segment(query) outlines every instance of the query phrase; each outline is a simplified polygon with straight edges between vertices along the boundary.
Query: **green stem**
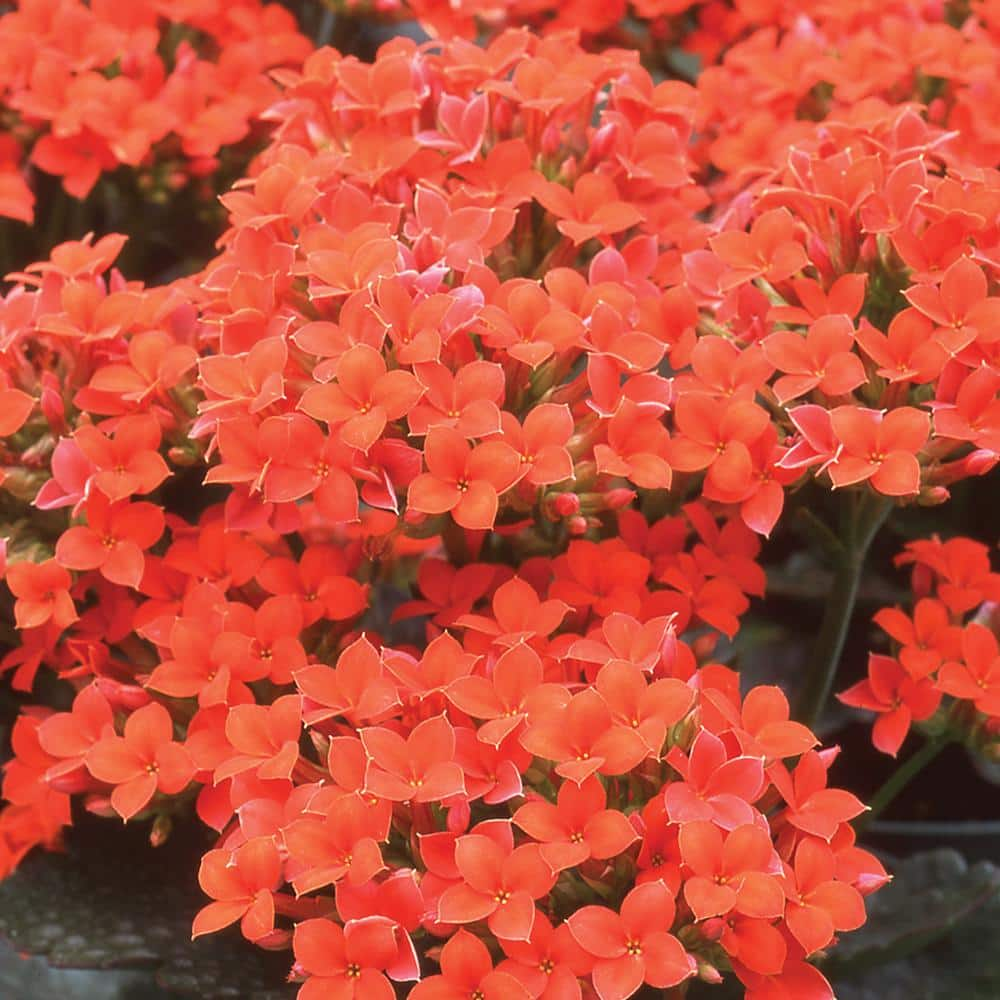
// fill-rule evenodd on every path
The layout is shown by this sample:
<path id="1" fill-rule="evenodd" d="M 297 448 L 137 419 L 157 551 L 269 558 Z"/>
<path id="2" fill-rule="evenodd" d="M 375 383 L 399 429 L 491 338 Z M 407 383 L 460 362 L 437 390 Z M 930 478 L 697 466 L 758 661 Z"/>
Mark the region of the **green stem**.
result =
<path id="1" fill-rule="evenodd" d="M 799 701 L 797 718 L 811 728 L 815 727 L 828 700 L 841 659 L 851 622 L 867 554 L 873 540 L 892 506 L 891 501 L 886 498 L 858 492 L 843 509 L 839 556 L 834 561 L 834 578 L 810 664 L 809 676 Z"/>
<path id="2" fill-rule="evenodd" d="M 861 830 L 884 811 L 906 787 L 914 777 L 952 741 L 952 737 L 946 733 L 927 740 L 921 748 L 904 762 L 884 783 L 870 800 L 869 810 L 855 822 L 856 829 Z"/>

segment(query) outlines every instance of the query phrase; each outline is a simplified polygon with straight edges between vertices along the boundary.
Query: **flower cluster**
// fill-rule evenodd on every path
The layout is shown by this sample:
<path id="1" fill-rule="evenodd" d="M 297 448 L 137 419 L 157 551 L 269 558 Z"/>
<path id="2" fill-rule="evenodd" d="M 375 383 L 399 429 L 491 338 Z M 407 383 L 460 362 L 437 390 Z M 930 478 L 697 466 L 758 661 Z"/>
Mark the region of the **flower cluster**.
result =
<path id="1" fill-rule="evenodd" d="M 926 729 L 953 736 L 988 754 L 995 754 L 1000 724 L 1000 651 L 998 647 L 996 607 L 1000 599 L 1000 574 L 991 570 L 988 548 L 967 538 L 956 537 L 943 542 L 937 538 L 910 543 L 896 562 L 912 566 L 913 603 L 911 608 L 892 607 L 881 610 L 873 620 L 892 639 L 895 655 L 871 654 L 867 678 L 838 695 L 844 704 L 878 713 L 872 731 L 873 744 L 882 752 L 896 756 L 913 723 L 926 723 Z"/>
<path id="2" fill-rule="evenodd" d="M 29 166 L 61 178 L 66 193 L 84 199 L 102 175 L 123 166 L 143 171 L 152 186 L 173 190 L 218 169 L 221 149 L 242 143 L 278 94 L 267 74 L 274 67 L 302 63 L 311 43 L 297 31 L 293 16 L 280 6 L 253 0 L 190 2 L 154 0 L 87 2 L 80 0 L 22 0 L 0 18 L 0 93 L 5 127 L 0 140 L 0 215 L 31 223 L 36 201 L 28 171 Z"/>
<path id="3" fill-rule="evenodd" d="M 36 694 L 40 670 L 56 680 L 67 702 L 26 707 L 15 725 L 0 814 L 0 870 L 7 872 L 35 845 L 57 846 L 74 796 L 97 815 L 151 820 L 154 843 L 192 812 L 220 835 L 200 869 L 209 904 L 194 919 L 196 936 L 234 924 L 262 947 L 291 947 L 303 999 L 414 982 L 413 995 L 597 996 L 607 1000 L 733 971 L 752 998 L 833 996 L 811 959 L 865 919 L 862 898 L 887 878 L 851 828 L 864 804 L 826 781 L 833 758 L 776 687 L 740 692 L 738 675 L 718 661 L 765 582 L 760 546 L 800 495 L 842 505 L 843 529 L 820 537 L 855 572 L 876 528 L 896 506 L 943 504 L 953 483 L 990 472 L 1000 458 L 998 178 L 972 133 L 909 98 L 834 99 L 814 118 L 783 99 L 786 151 L 723 155 L 713 94 L 744 82 L 656 80 L 632 48 L 585 48 L 575 32 L 504 30 L 487 43 L 389 41 L 371 63 L 327 47 L 306 54 L 284 13 L 254 3 L 193 11 L 183 20 L 221 45 L 217 65 L 185 52 L 169 73 L 155 47 L 165 10 L 90 4 L 78 16 L 135 35 L 135 56 L 107 74 L 96 41 L 75 80 L 171 93 L 188 71 L 192 88 L 169 125 L 145 103 L 127 109 L 139 162 L 170 132 L 193 161 L 241 138 L 266 103 L 272 141 L 222 199 L 229 220 L 203 271 L 157 286 L 130 279 L 115 268 L 123 236 L 71 240 L 17 274 L 0 305 L 0 495 L 8 615 L 18 637 L 0 660 L 16 691 Z M 996 595 L 985 550 L 957 539 L 910 546 L 920 604 L 878 619 L 903 648 L 844 699 L 885 711 L 875 738 L 889 749 L 947 693 L 992 718 L 996 639 L 961 617 Z M 97 126 L 80 116 L 37 140 L 82 149 Z"/>

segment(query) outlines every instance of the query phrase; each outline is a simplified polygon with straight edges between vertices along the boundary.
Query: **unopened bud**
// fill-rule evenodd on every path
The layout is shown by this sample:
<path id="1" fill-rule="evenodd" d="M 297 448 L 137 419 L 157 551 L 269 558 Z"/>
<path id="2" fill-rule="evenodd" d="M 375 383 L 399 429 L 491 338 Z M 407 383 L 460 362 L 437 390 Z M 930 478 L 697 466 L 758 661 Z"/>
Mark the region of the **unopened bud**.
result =
<path id="1" fill-rule="evenodd" d="M 561 138 L 559 130 L 555 125 L 550 123 L 543 131 L 541 139 L 541 151 L 544 156 L 551 157 L 555 155 L 559 149 L 561 144 Z"/>
<path id="2" fill-rule="evenodd" d="M 571 536 L 578 537 L 585 535 L 588 529 L 588 522 L 586 518 L 579 515 L 571 517 L 568 521 L 568 529 Z"/>
<path id="3" fill-rule="evenodd" d="M 715 985 L 719 984 L 723 981 L 723 977 L 716 967 L 704 961 L 698 963 L 697 977 L 704 982 Z"/>
<path id="4" fill-rule="evenodd" d="M 325 760 L 329 752 L 330 746 L 330 738 L 319 732 L 311 728 L 307 732 L 320 760 Z"/>
<path id="5" fill-rule="evenodd" d="M 168 839 L 172 831 L 173 823 L 172 819 L 168 815 L 162 814 L 158 814 L 155 819 L 151 828 L 149 838 L 150 845 L 155 848 L 163 845 Z"/>
<path id="6" fill-rule="evenodd" d="M 725 921 L 718 917 L 713 917 L 703 921 L 699 926 L 702 935 L 706 940 L 714 942 L 719 940 L 724 932 L 726 926 Z"/>
<path id="7" fill-rule="evenodd" d="M 592 162 L 603 160 L 609 156 L 614 145 L 618 130 L 616 122 L 609 122 L 600 126 L 594 133 L 589 144 L 588 154 Z"/>
<path id="8" fill-rule="evenodd" d="M 512 126 L 514 113 L 512 106 L 508 101 L 501 100 L 495 105 L 492 116 L 492 123 L 494 131 L 498 136 L 506 136 L 509 132 Z"/>
<path id="9" fill-rule="evenodd" d="M 920 492 L 917 503 L 921 506 L 937 506 L 946 502 L 950 497 L 950 492 L 945 486 L 932 486 L 924 489 Z"/>
<path id="10" fill-rule="evenodd" d="M 118 818 L 118 814 L 112 806 L 109 797 L 104 795 L 94 795 L 85 800 L 85 809 L 90 813 L 101 818 L 106 819 Z"/>
<path id="11" fill-rule="evenodd" d="M 150 694 L 143 688 L 136 685 L 127 685 L 105 676 L 98 676 L 95 680 L 95 684 L 108 701 L 114 710 L 131 712 L 151 702 Z"/>
<path id="12" fill-rule="evenodd" d="M 578 495 L 574 493 L 562 493 L 557 495 L 553 498 L 552 507 L 556 514 L 563 518 L 575 515 L 580 512 L 580 499 Z"/>
<path id="13" fill-rule="evenodd" d="M 969 476 L 982 476 L 991 471 L 997 464 L 1000 458 L 995 452 L 984 449 L 977 449 L 965 457 L 963 461 Z"/>
<path id="14" fill-rule="evenodd" d="M 70 767 L 68 762 L 64 761 L 50 768 L 44 775 L 45 784 L 54 791 L 68 795 L 79 794 L 93 788 L 94 780 L 82 762 Z"/>
<path id="15" fill-rule="evenodd" d="M 716 647 L 718 638 L 717 634 L 703 634 L 693 639 L 691 643 L 692 650 L 699 661 L 703 661 L 709 658 L 713 653 Z"/>
<path id="16" fill-rule="evenodd" d="M 635 499 L 637 495 L 636 491 L 623 487 L 608 490 L 604 495 L 604 501 L 605 507 L 609 510 L 620 510 L 630 506 Z"/>
<path id="17" fill-rule="evenodd" d="M 468 830 L 471 818 L 471 810 L 468 801 L 463 800 L 447 810 L 446 825 L 449 832 L 459 835 L 463 834 Z"/>
<path id="18" fill-rule="evenodd" d="M 199 455 L 188 446 L 172 446 L 167 453 L 167 457 L 172 464 L 179 467 L 191 467 L 197 465 L 200 460 Z"/>
<path id="19" fill-rule="evenodd" d="M 41 380 L 42 388 L 40 400 L 40 407 L 53 433 L 57 435 L 61 434 L 66 430 L 65 413 L 65 405 L 61 394 L 58 380 L 53 372 L 44 372 Z"/>

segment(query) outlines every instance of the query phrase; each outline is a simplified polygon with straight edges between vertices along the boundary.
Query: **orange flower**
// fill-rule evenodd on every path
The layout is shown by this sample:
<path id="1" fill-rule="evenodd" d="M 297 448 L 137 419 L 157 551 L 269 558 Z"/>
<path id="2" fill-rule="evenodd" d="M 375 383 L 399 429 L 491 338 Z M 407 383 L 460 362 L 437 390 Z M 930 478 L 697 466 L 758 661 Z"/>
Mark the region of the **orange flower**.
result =
<path id="1" fill-rule="evenodd" d="M 613 858 L 639 839 L 639 835 L 623 813 L 606 807 L 606 794 L 599 781 L 592 776 L 580 785 L 567 781 L 560 786 L 556 805 L 532 797 L 514 813 L 512 822 L 541 845 L 541 856 L 554 872 L 580 865 L 589 858 L 606 859 Z"/>
<path id="2" fill-rule="evenodd" d="M 513 485 L 523 474 L 519 456 L 513 448 L 501 441 L 489 441 L 472 448 L 458 431 L 445 427 L 434 427 L 428 431 L 424 453 L 428 471 L 417 476 L 409 486 L 407 499 L 410 509 L 433 515 L 451 512 L 456 523 L 467 529 L 489 529 L 493 527 L 499 506 L 499 496 Z"/>
<path id="3" fill-rule="evenodd" d="M 577 178 L 571 191 L 553 182 L 540 182 L 535 192 L 535 198 L 558 219 L 557 228 L 577 246 L 590 239 L 610 236 L 637 225 L 643 221 L 644 216 L 635 206 L 621 199 L 614 182 L 603 174 L 588 173 Z"/>
<path id="4" fill-rule="evenodd" d="M 833 315 L 819 318 L 811 324 L 805 337 L 792 331 L 778 331 L 767 337 L 763 344 L 766 357 L 785 376 L 775 381 L 774 390 L 779 401 L 783 404 L 815 389 L 831 396 L 847 394 L 867 380 L 860 358 L 852 352 L 854 341 L 854 329 L 849 317 Z"/>
<path id="5" fill-rule="evenodd" d="M 719 283 L 721 290 L 726 291 L 762 276 L 772 283 L 782 282 L 803 269 L 810 262 L 803 247 L 795 238 L 797 224 L 788 209 L 779 208 L 762 213 L 753 223 L 749 232 L 726 231 L 709 240 L 710 249 L 728 266 L 728 273 L 724 274 Z"/>
<path id="6" fill-rule="evenodd" d="M 837 698 L 845 704 L 879 713 L 871 736 L 876 748 L 895 758 L 913 722 L 927 720 L 937 709 L 941 700 L 941 693 L 928 678 L 912 678 L 894 658 L 873 654 L 869 657 L 868 678 L 839 693 Z"/>
<path id="7" fill-rule="evenodd" d="M 349 1000 L 355 997 L 373 1000 L 393 1000 L 395 992 L 383 971 L 395 965 L 401 944 L 400 930 L 393 920 L 377 915 L 347 922 L 343 928 L 329 919 L 315 918 L 302 921 L 295 926 L 293 944 L 296 964 L 310 976 L 298 992 L 298 1000 L 322 1000 L 333 995 Z"/>
<path id="8" fill-rule="evenodd" d="M 412 1000 L 456 1000 L 460 997 L 482 996 L 482 1000 L 529 1000 L 531 994 L 518 980 L 506 972 L 494 970 L 492 958 L 484 943 L 472 934 L 460 928 L 443 946 L 439 960 L 442 974 L 423 978 L 413 988 L 410 994 Z"/>
<path id="9" fill-rule="evenodd" d="M 594 988 L 600 1000 L 628 1000 L 645 982 L 656 989 L 665 989 L 677 985 L 695 974 L 697 968 L 695 960 L 666 928 L 672 927 L 675 914 L 674 899 L 663 882 L 648 882 L 631 890 L 622 903 L 619 912 L 599 906 L 586 906 L 574 912 L 566 921 L 575 940 L 585 951 L 596 959 L 592 975 Z"/>
<path id="10" fill-rule="evenodd" d="M 281 880 L 282 864 L 278 849 L 271 837 L 262 836 L 250 839 L 231 852 L 227 850 L 211 850 L 204 855 L 199 872 L 199 883 L 204 892 L 214 900 L 195 915 L 192 927 L 192 938 L 217 931 L 240 919 L 243 936 L 252 941 L 260 940 L 274 929 L 274 891 Z"/>
<path id="11" fill-rule="evenodd" d="M 139 587 L 145 564 L 144 551 L 152 546 L 162 535 L 165 525 L 164 513 L 160 507 L 144 502 L 132 503 L 124 502 L 112 503 L 100 492 L 94 492 L 86 502 L 87 525 L 72 527 L 62 534 L 56 546 L 55 559 L 64 567 L 78 571 L 97 570 L 110 582 L 134 588 Z"/>
<path id="12" fill-rule="evenodd" d="M 453 728 L 443 715 L 420 722 L 405 738 L 385 727 L 368 727 L 359 731 L 369 762 L 365 777 L 365 793 L 396 802 L 434 802 L 465 794 L 463 773 L 454 760 L 455 737 Z"/>
<path id="13" fill-rule="evenodd" d="M 147 806 L 156 792 L 172 796 L 185 788 L 196 770 L 185 748 L 174 741 L 174 723 L 168 711 L 159 703 L 151 702 L 132 713 L 126 721 L 123 736 L 106 736 L 93 745 L 86 755 L 85 762 L 92 775 L 99 780 L 115 786 L 111 794 L 112 807 L 127 821 Z"/>
<path id="14" fill-rule="evenodd" d="M 498 939 L 529 941 L 536 913 L 534 901 L 546 895 L 555 882 L 556 874 L 543 857 L 540 847 L 536 844 L 525 844 L 506 853 L 495 840 L 483 835 L 470 834 L 458 838 L 455 847 L 455 863 L 461 881 L 445 889 L 438 902 L 438 921 L 449 924 L 467 924 L 485 920 L 490 930 Z"/>
<path id="15" fill-rule="evenodd" d="M 343 354 L 337 364 L 336 381 L 309 387 L 302 396 L 299 406 L 304 412 L 336 429 L 341 442 L 366 453 L 382 435 L 388 422 L 395 421 L 406 415 L 425 391 L 412 373 L 401 370 L 388 371 L 381 354 L 366 344 L 358 344 Z"/>
<path id="16" fill-rule="evenodd" d="M 5 581 L 16 599 L 14 608 L 15 622 L 19 629 L 36 628 L 50 620 L 61 629 L 67 627 L 78 618 L 75 605 L 69 591 L 72 581 L 70 573 L 53 558 L 40 563 L 26 562 L 11 563 L 7 568 Z"/>
<path id="17" fill-rule="evenodd" d="M 838 407 L 831 412 L 833 430 L 843 449 L 827 469 L 835 488 L 867 481 L 879 492 L 889 496 L 904 496 L 919 492 L 921 469 L 916 454 L 925 448 L 930 431 L 930 415 L 909 407 L 903 407 L 888 412 L 872 410 L 849 405 Z"/>
<path id="18" fill-rule="evenodd" d="M 679 835 L 679 845 L 682 861 L 693 874 L 684 884 L 684 897 L 697 920 L 728 915 L 732 910 L 750 918 L 770 919 L 782 916 L 785 908 L 785 895 L 781 884 L 775 876 L 781 874 L 781 865 L 768 832 L 754 824 L 741 825 L 725 834 L 713 823 L 702 819 L 682 824 Z"/>

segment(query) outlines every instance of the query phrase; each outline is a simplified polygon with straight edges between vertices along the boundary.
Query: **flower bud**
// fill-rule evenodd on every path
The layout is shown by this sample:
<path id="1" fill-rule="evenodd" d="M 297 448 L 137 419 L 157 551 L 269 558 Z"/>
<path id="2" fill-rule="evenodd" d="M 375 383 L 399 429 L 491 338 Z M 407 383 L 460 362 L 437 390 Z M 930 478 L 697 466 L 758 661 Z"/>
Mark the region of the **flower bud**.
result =
<path id="1" fill-rule="evenodd" d="M 723 979 L 722 975 L 716 967 L 703 961 L 698 963 L 698 969 L 697 974 L 698 978 L 707 983 L 715 985 L 722 983 Z"/>
<path id="2" fill-rule="evenodd" d="M 561 138 L 559 130 L 555 125 L 550 123 L 543 131 L 541 139 L 541 152 L 546 157 L 552 157 L 559 151 L 561 144 Z"/>
<path id="3" fill-rule="evenodd" d="M 561 518 L 570 517 L 579 513 L 580 509 L 580 499 L 578 495 L 574 493 L 562 493 L 556 495 L 552 501 L 552 507 L 556 514 Z"/>
<path id="4" fill-rule="evenodd" d="M 608 158 L 616 140 L 618 129 L 617 123 L 609 122 L 600 126 L 595 132 L 590 141 L 588 151 L 591 162 L 595 162 Z"/>
<path id="5" fill-rule="evenodd" d="M 149 841 L 150 845 L 155 848 L 163 845 L 169 838 L 173 826 L 173 822 L 170 816 L 161 813 L 157 815 L 150 830 Z"/>
<path id="6" fill-rule="evenodd" d="M 43 372 L 41 382 L 42 387 L 40 402 L 41 409 L 53 433 L 57 435 L 61 434 L 66 430 L 65 413 L 65 405 L 61 394 L 58 380 L 53 372 Z"/>
<path id="7" fill-rule="evenodd" d="M 79 794 L 93 788 L 95 782 L 81 760 L 75 763 L 65 761 L 52 766 L 44 775 L 45 784 L 54 791 L 68 795 Z"/>
<path id="8" fill-rule="evenodd" d="M 130 713 L 140 707 L 149 703 L 151 699 L 147 691 L 139 686 L 124 684 L 106 676 L 98 676 L 95 680 L 96 685 L 115 711 L 125 711 Z"/>
<path id="9" fill-rule="evenodd" d="M 588 529 L 588 523 L 587 518 L 577 515 L 570 518 L 568 522 L 568 529 L 571 536 L 578 537 L 585 535 Z"/>
<path id="10" fill-rule="evenodd" d="M 691 645 L 692 650 L 700 663 L 706 660 L 713 654 L 716 647 L 718 638 L 717 634 L 703 634 L 692 640 Z"/>
<path id="11" fill-rule="evenodd" d="M 97 816 L 104 819 L 116 819 L 120 818 L 117 813 L 111 805 L 109 796 L 103 795 L 96 795 L 86 798 L 84 805 L 86 810 L 93 815 Z"/>
<path id="12" fill-rule="evenodd" d="M 607 510 L 620 510 L 630 506 L 636 498 L 637 494 L 635 490 L 622 487 L 609 490 L 604 495 L 604 503 Z"/>
<path id="13" fill-rule="evenodd" d="M 725 930 L 726 925 L 724 920 L 719 917 L 705 919 L 699 927 L 705 939 L 709 941 L 718 941 L 721 937 Z"/>
<path id="14" fill-rule="evenodd" d="M 495 105 L 492 116 L 492 124 L 494 132 L 499 136 L 507 136 L 511 129 L 513 121 L 514 113 L 513 108 L 509 101 L 501 100 Z"/>
<path id="15" fill-rule="evenodd" d="M 946 502 L 950 496 L 950 492 L 945 486 L 937 486 L 925 487 L 919 494 L 917 501 L 920 506 L 937 506 Z"/>

